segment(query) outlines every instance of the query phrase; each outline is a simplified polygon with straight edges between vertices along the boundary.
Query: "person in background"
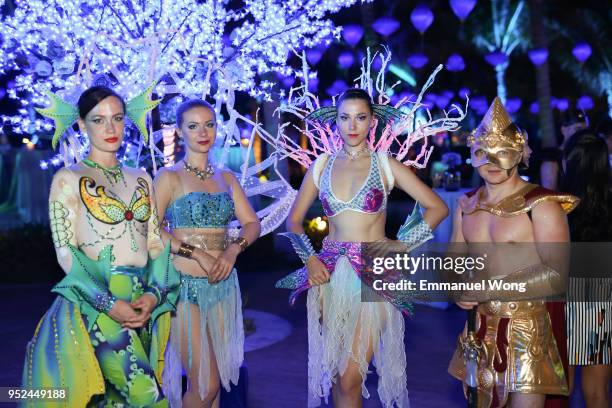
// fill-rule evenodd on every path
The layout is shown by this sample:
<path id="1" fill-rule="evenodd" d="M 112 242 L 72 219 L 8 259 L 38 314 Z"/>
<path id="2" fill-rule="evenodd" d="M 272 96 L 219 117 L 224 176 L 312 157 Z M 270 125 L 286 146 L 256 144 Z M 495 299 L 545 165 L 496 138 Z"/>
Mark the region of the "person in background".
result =
<path id="1" fill-rule="evenodd" d="M 563 152 L 563 175 L 561 185 L 563 190 L 580 198 L 581 203 L 568 218 L 572 242 L 612 242 L 612 184 L 610 180 L 610 164 L 608 158 L 608 147 L 604 139 L 588 128 L 577 132 L 566 141 Z M 590 302 L 568 302 L 566 308 L 567 322 L 570 390 L 573 390 L 576 367 L 581 366 L 583 395 L 587 408 L 599 408 L 610 407 L 610 382 L 612 375 L 611 339 L 612 331 L 612 302 L 590 296 Z M 610 282 L 607 278 L 602 282 L 597 282 L 597 287 Z M 585 279 L 576 279 L 577 284 Z M 590 278 L 592 284 L 596 278 Z M 570 287 L 577 287 L 572 283 Z"/>
<path id="2" fill-rule="evenodd" d="M 552 147 L 543 148 L 541 153 L 540 184 L 544 187 L 553 190 L 557 190 L 559 185 L 561 152 L 565 143 L 575 132 L 588 127 L 589 121 L 584 111 L 577 109 L 572 110 L 568 110 L 564 113 L 561 124 L 560 129 L 562 137 L 560 148 Z"/>

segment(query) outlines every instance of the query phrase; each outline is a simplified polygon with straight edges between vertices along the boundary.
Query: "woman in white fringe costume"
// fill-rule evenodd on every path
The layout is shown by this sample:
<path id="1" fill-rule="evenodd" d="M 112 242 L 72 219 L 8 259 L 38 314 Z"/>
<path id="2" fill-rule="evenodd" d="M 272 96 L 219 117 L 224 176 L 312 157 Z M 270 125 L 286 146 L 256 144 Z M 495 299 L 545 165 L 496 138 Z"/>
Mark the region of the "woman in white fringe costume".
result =
<path id="1" fill-rule="evenodd" d="M 407 115 L 388 105 L 374 104 L 368 92 L 354 87 L 343 93 L 334 107 L 321 108 L 307 115 L 305 120 L 322 130 L 335 121 L 341 140 L 335 152 L 320 154 L 308 171 L 287 220 L 287 235 L 306 266 L 278 282 L 277 287 L 293 289 L 292 302 L 301 291 L 307 290 L 309 352 L 308 375 L 308 406 L 319 406 L 322 398 L 327 402 L 331 391 L 334 407 L 362 407 L 362 398 L 370 398 L 364 382 L 372 359 L 379 377 L 378 394 L 383 407 L 405 407 L 409 406 L 406 375 L 406 358 L 404 346 L 404 320 L 401 309 L 390 302 L 361 302 L 360 255 L 362 243 L 386 241 L 385 230 L 387 196 L 395 185 L 412 196 L 425 211 L 422 216 L 416 211 L 399 230 L 398 239 L 413 247 L 431 238 L 431 231 L 449 214 L 446 204 L 404 164 L 386 153 L 388 145 L 377 152 L 373 139 L 376 120 L 384 122 L 387 134 L 393 122 Z M 305 215 L 318 195 L 329 221 L 329 235 L 324 239 L 322 252 L 316 255 L 302 227 Z M 446 124 L 456 128 L 456 122 L 447 118 Z"/>
<path id="2" fill-rule="evenodd" d="M 230 383 L 237 384 L 243 359 L 244 339 L 241 299 L 236 270 L 233 268 L 237 255 L 260 236 L 260 223 L 238 181 L 231 172 L 216 169 L 209 161 L 209 154 L 215 141 L 217 125 L 213 107 L 205 101 L 194 99 L 182 103 L 177 110 L 177 124 L 179 135 L 184 141 L 186 153 L 185 158 L 174 166 L 160 171 L 155 180 L 156 199 L 160 219 L 164 219 L 169 229 L 161 233 L 165 241 L 171 241 L 174 265 L 181 274 L 181 286 L 176 314 L 173 318 L 163 380 L 163 389 L 172 407 L 219 407 L 220 385 L 229 391 Z M 228 238 L 227 228 L 234 214 L 242 226 L 239 237 L 233 241 Z M 188 375 L 187 393 L 182 396 L 181 377 L 183 369 Z"/>

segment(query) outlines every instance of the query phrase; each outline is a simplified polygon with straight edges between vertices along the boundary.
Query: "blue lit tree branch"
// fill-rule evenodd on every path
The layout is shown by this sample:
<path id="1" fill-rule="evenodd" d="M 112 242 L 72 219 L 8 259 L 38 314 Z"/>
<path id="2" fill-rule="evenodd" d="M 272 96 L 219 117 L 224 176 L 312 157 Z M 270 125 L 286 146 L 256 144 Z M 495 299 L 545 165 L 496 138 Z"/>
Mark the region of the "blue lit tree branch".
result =
<path id="1" fill-rule="evenodd" d="M 21 100 L 23 105 L 44 105 L 46 100 L 40 91 L 50 88 L 71 102 L 101 74 L 112 77 L 114 89 L 127 98 L 133 97 L 154 80 L 163 79 L 155 90 L 159 96 L 169 93 L 221 99 L 224 104 L 233 103 L 233 93 L 237 91 L 247 92 L 251 96 L 270 100 L 272 84 L 259 78 L 263 73 L 274 72 L 289 76 L 294 72 L 286 63 L 291 50 L 314 46 L 338 36 L 340 30 L 325 16 L 353 3 L 357 0 L 300 0 L 289 2 L 277 0 L 244 0 L 239 8 L 229 9 L 229 1 L 164 0 L 152 1 L 118 0 L 50 0 L 16 1 L 16 13 L 0 22 L 3 37 L 0 46 L 0 71 L 21 70 L 16 79 L 16 88 L 9 91 L 9 97 Z M 23 132 L 39 131 L 44 122 L 38 118 L 34 123 L 22 115 L 21 120 L 12 122 Z"/>
<path id="2" fill-rule="evenodd" d="M 16 87 L 8 91 L 8 96 L 21 102 L 20 116 L 8 119 L 16 131 L 30 133 L 51 129 L 49 123 L 33 116 L 32 105 L 47 106 L 48 102 L 42 91 L 51 90 L 68 102 L 74 102 L 85 88 L 100 81 L 111 86 L 127 99 L 134 97 L 154 81 L 159 81 L 155 89 L 158 96 L 179 95 L 212 99 L 218 116 L 218 139 L 224 147 L 223 152 L 240 137 L 238 120 L 251 129 L 251 141 L 262 126 L 234 109 L 236 91 L 264 100 L 272 100 L 273 83 L 265 79 L 270 72 L 289 76 L 296 74 L 286 61 L 291 52 L 330 42 L 341 33 L 326 16 L 354 3 L 358 0 L 245 0 L 241 2 L 225 0 L 45 0 L 16 1 L 15 14 L 0 21 L 0 71 L 17 70 Z M 276 169 L 276 157 L 272 156 L 255 166 L 248 167 L 248 159 L 242 167 L 240 179 L 247 196 L 264 195 L 277 200 L 257 212 L 265 233 L 272 231 L 285 219 L 296 193 Z M 69 131 L 61 146 L 62 157 L 66 164 L 81 157 L 87 147 L 85 138 Z M 278 180 L 260 184 L 256 173 L 267 169 L 276 172 Z M 153 157 L 161 154 L 154 145 L 155 137 L 151 137 L 149 147 Z M 129 143 L 126 148 L 138 151 L 136 161 L 138 165 L 142 144 L 136 150 Z M 237 225 L 232 224 L 230 233 L 237 234 Z M 156 133 L 159 138 L 163 135 L 163 130 Z"/>
<path id="3" fill-rule="evenodd" d="M 525 48 L 528 41 L 525 37 L 524 28 L 526 24 L 519 24 L 523 16 L 523 11 L 525 4 L 523 0 L 517 2 L 516 6 L 512 11 L 511 0 L 491 0 L 491 21 L 492 25 L 490 29 L 480 26 L 477 35 L 474 36 L 473 41 L 476 46 L 489 53 L 484 57 L 494 68 L 496 73 L 497 89 L 497 94 L 505 104 L 507 94 L 505 82 L 505 74 L 508 67 L 510 55 L 518 48 Z"/>

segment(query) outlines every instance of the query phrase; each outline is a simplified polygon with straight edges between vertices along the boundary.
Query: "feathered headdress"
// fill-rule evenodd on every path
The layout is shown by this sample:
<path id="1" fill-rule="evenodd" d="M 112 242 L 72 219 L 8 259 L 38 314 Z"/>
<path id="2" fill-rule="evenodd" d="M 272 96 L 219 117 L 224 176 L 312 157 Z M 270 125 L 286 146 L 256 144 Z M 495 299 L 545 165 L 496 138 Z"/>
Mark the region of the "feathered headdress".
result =
<path id="1" fill-rule="evenodd" d="M 406 165 L 421 168 L 425 167 L 433 149 L 428 144 L 428 137 L 439 133 L 459 130 L 459 124 L 465 117 L 465 112 L 459 105 L 453 105 L 449 111 L 444 111 L 441 117 L 434 119 L 428 109 L 424 109 L 428 119 L 422 123 L 416 120 L 417 111 L 423 107 L 422 101 L 424 93 L 434 82 L 435 77 L 442 68 L 442 64 L 438 66 L 428 79 L 414 102 L 404 97 L 392 106 L 387 91 L 397 86 L 398 82 L 388 88 L 385 83 L 386 68 L 391 59 L 391 52 L 386 48 L 384 53 L 376 53 L 372 56 L 368 48 L 367 55 L 362 61 L 361 74 L 355 81 L 357 87 L 366 91 L 375 102 L 373 110 L 376 119 L 385 125 L 378 136 L 376 130 L 378 126 L 373 127 L 368 138 L 369 149 L 387 153 Z M 342 147 L 342 140 L 330 124 L 336 116 L 336 106 L 321 107 L 318 98 L 308 90 L 308 66 L 304 52 L 301 54 L 303 86 L 291 89 L 287 101 L 277 110 L 281 113 L 289 113 L 306 122 L 305 128 L 295 127 L 297 131 L 304 134 L 308 140 L 309 147 L 305 148 L 296 143 L 286 132 L 289 122 L 280 126 L 276 139 L 267 141 L 275 146 L 280 155 L 292 158 L 306 168 L 322 153 L 334 153 Z M 378 57 L 382 60 L 381 68 L 374 80 L 371 74 L 372 62 Z M 415 159 L 407 159 L 409 149 L 419 141 L 423 142 Z"/>

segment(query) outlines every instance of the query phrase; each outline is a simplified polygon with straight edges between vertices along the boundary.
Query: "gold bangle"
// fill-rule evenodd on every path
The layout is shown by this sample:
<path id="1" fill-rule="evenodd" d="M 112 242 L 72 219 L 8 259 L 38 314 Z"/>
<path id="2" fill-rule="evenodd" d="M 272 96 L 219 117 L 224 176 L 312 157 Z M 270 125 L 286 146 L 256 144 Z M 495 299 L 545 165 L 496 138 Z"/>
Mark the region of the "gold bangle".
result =
<path id="1" fill-rule="evenodd" d="M 177 255 L 187 258 L 191 258 L 193 252 L 195 248 L 195 247 L 186 243 L 181 243 L 181 244 L 177 252 Z"/>
<path id="2" fill-rule="evenodd" d="M 244 252 L 249 245 L 249 244 L 246 238 L 244 237 L 239 237 L 232 242 L 233 243 L 237 244 L 241 248 L 241 252 Z"/>

